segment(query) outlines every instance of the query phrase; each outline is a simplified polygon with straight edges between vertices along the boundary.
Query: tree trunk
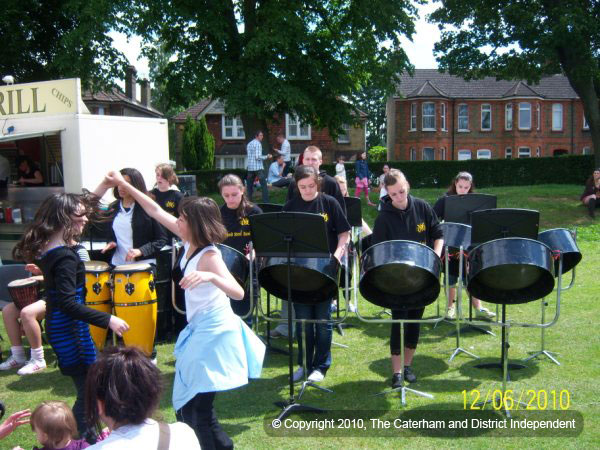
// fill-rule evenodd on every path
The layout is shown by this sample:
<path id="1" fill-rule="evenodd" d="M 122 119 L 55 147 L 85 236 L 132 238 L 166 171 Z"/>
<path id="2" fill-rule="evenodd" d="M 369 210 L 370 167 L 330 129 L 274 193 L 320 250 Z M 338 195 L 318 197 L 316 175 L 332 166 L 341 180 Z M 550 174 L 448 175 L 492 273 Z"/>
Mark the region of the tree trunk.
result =
<path id="1" fill-rule="evenodd" d="M 584 108 L 584 112 L 589 128 L 593 143 L 595 162 L 595 167 L 600 167 L 600 111 L 599 100 L 595 89 L 593 80 L 591 77 L 584 80 L 580 80 L 566 72 L 567 77 L 574 89 L 582 100 Z"/>

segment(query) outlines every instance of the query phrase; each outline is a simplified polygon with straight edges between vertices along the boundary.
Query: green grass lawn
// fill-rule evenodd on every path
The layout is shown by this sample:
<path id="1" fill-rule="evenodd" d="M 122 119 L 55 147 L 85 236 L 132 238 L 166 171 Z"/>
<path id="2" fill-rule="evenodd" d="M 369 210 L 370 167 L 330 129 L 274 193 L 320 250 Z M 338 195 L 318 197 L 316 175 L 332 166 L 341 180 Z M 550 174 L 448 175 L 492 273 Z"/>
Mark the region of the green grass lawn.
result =
<path id="1" fill-rule="evenodd" d="M 600 226 L 588 218 L 578 199 L 582 187 L 567 185 L 545 185 L 484 189 L 478 191 L 498 195 L 498 207 L 536 208 L 541 214 L 540 229 L 578 226 L 578 243 L 584 257 L 577 269 L 574 288 L 562 294 L 561 314 L 558 324 L 546 331 L 546 348 L 557 352 L 561 367 L 544 358 L 528 363 L 526 369 L 512 372 L 510 388 L 519 393 L 529 390 L 569 391 L 571 409 L 584 415 L 584 429 L 578 437 L 524 437 L 517 432 L 511 437 L 500 437 L 488 430 L 481 430 L 470 437 L 431 437 L 425 432 L 409 434 L 399 430 L 337 432 L 332 436 L 325 432 L 279 437 L 265 431 L 264 421 L 270 422 L 279 411 L 272 402 L 288 399 L 287 357 L 273 353 L 267 353 L 262 377 L 245 387 L 218 395 L 216 403 L 218 417 L 238 448 L 394 448 L 402 446 L 413 448 L 600 448 L 600 405 L 598 384 L 600 380 L 600 340 L 597 333 L 599 285 L 596 275 L 600 266 L 599 244 Z M 389 360 L 389 324 L 364 324 L 353 313 L 348 321 L 355 327 L 346 329 L 344 337 L 334 332 L 334 341 L 349 347 L 332 346 L 333 364 L 322 385 L 334 390 L 333 395 L 309 388 L 301 402 L 333 411 L 318 418 L 337 417 L 339 410 L 356 411 L 356 417 L 391 417 L 407 410 L 412 418 L 435 411 L 440 417 L 450 417 L 463 407 L 463 391 L 480 390 L 482 394 L 501 387 L 500 371 L 475 369 L 476 361 L 462 354 L 449 363 L 449 357 L 457 344 L 455 338 L 447 336 L 455 326 L 445 322 L 434 328 L 422 326 L 421 339 L 413 364 L 419 379 L 412 387 L 433 394 L 433 400 L 408 394 L 406 409 L 401 407 L 399 395 L 372 396 L 388 387 L 391 376 Z M 0 373 L 1 398 L 9 411 L 35 406 L 43 400 L 63 399 L 71 404 L 74 400 L 74 390 L 70 380 L 61 376 L 53 364 L 54 354 L 48 348 L 46 355 L 50 367 L 40 374 L 22 378 L 13 373 Z M 171 403 L 171 391 L 174 372 L 173 343 L 158 345 L 159 367 L 164 375 L 165 389 L 158 416 L 171 422 L 175 418 Z M 500 355 L 500 328 L 492 327 L 497 336 L 468 333 L 462 335 L 461 346 L 479 356 L 484 361 L 493 361 Z M 510 330 L 510 361 L 522 359 L 540 348 L 540 330 L 515 327 Z M 507 307 L 507 318 L 520 322 L 537 323 L 540 318 L 540 300 L 526 304 Z M 19 444 L 28 449 L 35 443 L 34 434 L 26 427 L 22 427 L 0 444 L 2 449 Z M 360 314 L 372 319 L 381 309 L 359 298 Z M 433 202 L 442 192 L 431 189 L 415 189 L 411 194 Z M 372 224 L 376 214 L 375 208 L 366 206 L 363 199 L 363 211 L 367 221 Z M 555 311 L 555 296 L 550 296 L 546 317 L 551 318 Z M 272 191 L 272 202 L 283 202 L 283 190 Z M 434 303 L 426 309 L 425 316 L 435 316 L 437 307 Z M 8 356 L 9 346 L 5 339 L 2 343 L 3 356 Z M 314 415 L 297 415 L 297 419 L 315 419 Z M 288 342 L 278 339 L 273 344 L 282 347 Z M 440 307 L 444 309 L 445 299 L 439 297 Z M 262 321 L 260 327 L 261 334 L 265 326 Z M 501 414 L 491 416 L 500 419 Z"/>

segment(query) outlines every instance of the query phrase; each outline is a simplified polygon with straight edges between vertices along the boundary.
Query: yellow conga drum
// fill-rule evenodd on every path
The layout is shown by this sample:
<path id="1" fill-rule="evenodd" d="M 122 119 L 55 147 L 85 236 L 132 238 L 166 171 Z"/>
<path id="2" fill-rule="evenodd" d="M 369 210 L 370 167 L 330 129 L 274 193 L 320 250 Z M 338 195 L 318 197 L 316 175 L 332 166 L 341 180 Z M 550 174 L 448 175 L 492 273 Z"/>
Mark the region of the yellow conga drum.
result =
<path id="1" fill-rule="evenodd" d="M 135 346 L 141 349 L 149 356 L 151 355 L 155 337 L 157 316 L 157 298 L 153 273 L 150 265 L 145 263 L 136 263 L 138 264 L 120 265 L 113 268 L 113 302 L 116 315 L 126 321 L 130 327 L 129 331 L 123 334 L 123 339 L 126 346 Z"/>
<path id="2" fill-rule="evenodd" d="M 112 310 L 110 284 L 110 265 L 101 261 L 85 261 L 86 283 L 86 289 L 85 304 L 90 308 L 111 314 Z M 107 329 L 90 325 L 90 334 L 99 352 L 103 349 L 107 335 Z"/>

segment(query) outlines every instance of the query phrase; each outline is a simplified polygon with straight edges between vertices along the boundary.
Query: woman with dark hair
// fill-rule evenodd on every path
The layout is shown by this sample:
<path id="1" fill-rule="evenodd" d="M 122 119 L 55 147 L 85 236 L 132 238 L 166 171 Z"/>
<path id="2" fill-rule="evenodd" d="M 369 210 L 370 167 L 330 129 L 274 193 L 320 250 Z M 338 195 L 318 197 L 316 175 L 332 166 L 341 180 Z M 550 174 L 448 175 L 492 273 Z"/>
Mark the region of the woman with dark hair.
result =
<path id="1" fill-rule="evenodd" d="M 43 176 L 38 166 L 29 158 L 25 156 L 22 156 L 18 158 L 16 163 L 17 167 L 17 183 L 23 186 L 38 186 L 43 185 L 44 181 Z"/>
<path id="2" fill-rule="evenodd" d="M 147 213 L 184 241 L 184 253 L 179 265 L 181 280 L 179 284 L 185 291 L 186 314 L 189 324 L 179 335 L 174 352 L 177 359 L 173 395 L 173 405 L 178 418 L 193 428 L 203 448 L 233 448 L 233 443 L 218 423 L 213 405 L 216 392 L 233 389 L 248 383 L 248 378 L 256 378 L 260 376 L 265 349 L 264 345 L 240 318 L 232 312 L 229 299 L 242 300 L 245 292 L 228 270 L 215 243 L 223 243 L 227 234 L 217 204 L 210 198 L 186 197 L 180 204 L 180 217 L 176 219 L 165 211 L 150 198 L 127 182 L 119 172 L 110 172 L 105 179 L 132 196 Z"/>
<path id="3" fill-rule="evenodd" d="M 151 195 L 162 208 L 174 216 L 178 218 L 178 209 L 179 203 L 184 196 L 177 188 L 178 178 L 170 164 L 166 163 L 161 163 L 156 166 L 155 170 L 156 180 L 156 187 L 150 191 Z"/>
<path id="4" fill-rule="evenodd" d="M 475 187 L 473 177 L 469 172 L 461 171 L 454 178 L 446 193 L 437 200 L 433 208 L 439 220 L 444 222 L 446 213 L 445 208 L 445 198 L 451 195 L 465 195 L 475 192 Z M 457 291 L 456 287 L 454 287 L 457 283 L 457 277 L 453 275 L 449 275 L 448 283 L 450 287 L 448 298 L 448 303 L 446 316 L 450 319 L 456 319 L 455 299 Z M 497 315 L 481 305 L 481 300 L 471 296 L 471 303 L 476 312 L 476 316 L 480 318 L 491 319 Z M 463 275 L 463 283 L 466 279 L 466 272 Z"/>
<path id="5" fill-rule="evenodd" d="M 313 166 L 303 165 L 296 169 L 294 176 L 300 196 L 295 196 L 284 205 L 283 211 L 312 213 L 321 215 L 325 220 L 330 253 L 340 262 L 345 251 L 345 247 L 350 238 L 349 234 L 350 226 L 337 200 L 333 197 L 319 192 L 319 173 Z M 309 381 L 318 382 L 323 380 L 331 364 L 332 323 L 310 323 L 305 325 L 306 331 L 307 372 Z M 304 319 L 330 321 L 331 317 L 331 298 L 327 301 L 317 302 L 313 304 L 293 304 L 297 319 Z M 294 381 L 300 381 L 305 375 L 303 367 L 303 344 L 301 323 L 297 323 L 296 331 L 298 343 L 298 361 L 299 367 L 292 377 Z"/>
<path id="6" fill-rule="evenodd" d="M 585 187 L 580 199 L 585 206 L 587 206 L 589 216 L 594 219 L 595 217 L 595 210 L 600 204 L 600 168 L 596 168 L 593 173 L 586 182 Z"/>
<path id="7" fill-rule="evenodd" d="M 251 241 L 250 228 L 248 217 L 257 214 L 261 214 L 262 210 L 247 199 L 244 186 L 242 180 L 237 176 L 233 174 L 227 174 L 218 182 L 218 187 L 225 203 L 220 209 L 223 223 L 227 231 L 227 237 L 223 243 L 237 250 L 249 258 L 249 245 Z M 243 317 L 249 313 L 250 309 L 250 303 L 249 290 L 246 290 L 243 300 L 239 301 L 235 300 L 231 300 L 231 307 L 236 314 Z M 248 326 L 252 326 L 252 317 L 251 315 L 244 319 Z M 258 294 L 258 284 L 255 285 L 254 293 Z"/>
<path id="8" fill-rule="evenodd" d="M 361 189 L 365 191 L 365 198 L 369 206 L 376 206 L 376 204 L 371 202 L 369 196 L 369 188 L 370 170 L 369 170 L 366 158 L 367 158 L 367 153 L 363 151 L 357 154 L 356 158 L 355 169 L 356 175 L 355 182 L 356 186 L 355 195 L 356 197 L 360 198 Z"/>
<path id="9" fill-rule="evenodd" d="M 87 195 L 65 194 L 53 194 L 44 201 L 38 210 L 33 221 L 13 250 L 13 258 L 31 263 L 35 261 L 43 273 L 47 296 L 46 305 L 46 336 L 56 355 L 61 373 L 72 378 L 77 391 L 77 398 L 72 410 L 76 418 L 79 433 L 86 437 L 88 429 L 84 418 L 83 391 L 87 370 L 96 358 L 96 351 L 89 330 L 89 324 L 104 328 L 111 328 L 116 334 L 120 335 L 129 329 L 128 324 L 118 317 L 88 308 L 84 303 L 85 289 L 85 267 L 72 243 L 79 239 L 88 220 L 88 215 L 93 215 L 98 207 L 97 198 Z"/>
<path id="10" fill-rule="evenodd" d="M 151 418 L 159 405 L 163 384 L 161 372 L 146 358 L 143 352 L 134 347 L 117 348 L 113 347 L 105 350 L 90 368 L 85 386 L 86 412 L 89 423 L 95 425 L 97 429 L 101 429 L 101 422 L 105 423 L 111 431 L 109 437 L 88 448 L 109 450 L 126 448 L 135 449 L 200 449 L 197 437 L 189 426 L 183 423 L 166 424 L 157 422 Z M 163 447 L 159 445 L 164 435 Z"/>

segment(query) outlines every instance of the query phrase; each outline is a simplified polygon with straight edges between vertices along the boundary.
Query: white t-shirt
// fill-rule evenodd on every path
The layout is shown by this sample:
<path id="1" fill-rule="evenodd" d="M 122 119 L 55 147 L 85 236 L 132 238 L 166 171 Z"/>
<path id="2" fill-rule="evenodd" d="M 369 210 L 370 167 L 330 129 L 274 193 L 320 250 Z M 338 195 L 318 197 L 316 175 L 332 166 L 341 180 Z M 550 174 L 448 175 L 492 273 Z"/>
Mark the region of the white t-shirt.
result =
<path id="1" fill-rule="evenodd" d="M 343 163 L 336 163 L 335 167 L 336 171 L 336 176 L 340 176 L 346 179 L 346 175 L 345 166 Z"/>
<path id="2" fill-rule="evenodd" d="M 117 241 L 117 246 L 113 255 L 111 262 L 114 266 L 137 263 L 154 263 L 156 262 L 155 258 L 151 258 L 142 260 L 126 261 L 126 257 L 129 250 L 133 248 L 133 237 L 132 222 L 133 212 L 136 205 L 134 202 L 127 212 L 119 201 L 119 210 L 114 218 L 112 227 Z"/>
<path id="3" fill-rule="evenodd" d="M 128 449 L 132 450 L 137 449 L 148 450 L 157 448 L 159 436 L 159 427 L 157 422 L 151 419 L 146 419 L 145 423 L 138 425 L 128 425 L 122 426 L 112 432 L 106 439 L 95 444 L 89 447 L 89 449 L 116 450 Z M 187 424 L 181 422 L 177 422 L 173 424 L 169 424 L 170 431 L 169 450 L 200 450 L 200 446 L 195 433 Z"/>

